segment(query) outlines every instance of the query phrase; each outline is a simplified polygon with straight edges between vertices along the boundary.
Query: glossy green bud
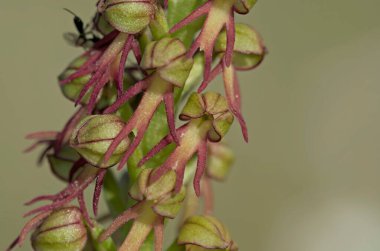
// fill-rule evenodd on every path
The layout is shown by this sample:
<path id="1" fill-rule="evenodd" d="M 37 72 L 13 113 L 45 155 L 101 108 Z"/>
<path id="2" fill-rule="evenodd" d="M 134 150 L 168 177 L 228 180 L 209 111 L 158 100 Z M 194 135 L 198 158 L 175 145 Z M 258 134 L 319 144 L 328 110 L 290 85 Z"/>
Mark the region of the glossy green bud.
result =
<path id="1" fill-rule="evenodd" d="M 179 193 L 173 193 L 174 188 L 176 183 L 176 175 L 175 171 L 171 170 L 162 175 L 157 181 L 150 183 L 150 177 L 154 169 L 144 169 L 140 174 L 137 181 L 131 188 L 129 193 L 132 198 L 139 201 L 145 200 L 153 202 L 152 209 L 158 214 L 162 216 L 170 218 L 174 218 L 178 213 L 185 198 L 185 190 L 183 187 Z"/>
<path id="2" fill-rule="evenodd" d="M 246 70 L 251 69 L 255 67 L 261 63 L 266 53 L 266 49 L 260 36 L 257 32 L 248 25 L 239 23 L 235 27 L 235 40 L 233 58 L 233 64 L 236 69 L 242 70 Z M 215 46 L 215 53 L 224 53 L 226 50 L 226 43 L 227 45 L 226 37 L 226 33 L 224 30 L 218 37 Z"/>
<path id="3" fill-rule="evenodd" d="M 147 27 L 154 16 L 156 8 L 155 1 L 139 0 L 105 0 L 103 8 L 104 10 L 104 16 L 108 23 L 112 26 L 117 30 L 124 33 L 133 34 L 139 33 L 141 31 L 146 27 Z"/>
<path id="4" fill-rule="evenodd" d="M 218 220 L 214 217 L 208 216 L 198 215 L 200 216 L 193 216 L 188 218 L 185 222 L 181 228 L 178 238 L 178 244 L 186 244 L 186 251 L 217 250 L 234 251 L 238 250 L 229 233 L 225 226 Z"/>
<path id="5" fill-rule="evenodd" d="M 252 8 L 255 4 L 256 4 L 257 0 L 237 0 L 237 1 L 234 5 L 234 10 L 240 14 L 247 14 Z"/>
<path id="6" fill-rule="evenodd" d="M 218 142 L 225 136 L 234 120 L 234 115 L 230 112 L 227 100 L 223 96 L 218 93 L 214 92 L 206 92 L 201 94 L 197 93 L 193 93 L 189 98 L 187 102 L 180 115 L 180 120 L 188 120 L 200 118 L 203 118 L 207 121 L 212 121 L 212 126 L 208 133 L 208 137 L 210 141 L 214 142 Z"/>
<path id="7" fill-rule="evenodd" d="M 156 69 L 161 78 L 174 85 L 181 87 L 184 85 L 189 75 L 193 65 L 193 59 L 186 56 L 186 49 L 183 43 L 179 39 L 166 37 L 156 41 L 152 42 L 148 44 L 145 50 L 142 60 L 141 65 L 144 69 L 148 70 L 152 70 Z"/>
<path id="8" fill-rule="evenodd" d="M 32 236 L 32 245 L 35 251 L 82 251 L 87 241 L 87 232 L 85 227 L 80 209 L 75 207 L 65 207 L 52 212 L 35 231 Z"/>
<path id="9" fill-rule="evenodd" d="M 60 84 L 60 87 L 63 94 L 66 98 L 74 102 L 78 99 L 80 93 L 83 88 L 87 83 L 90 80 L 91 76 L 90 74 L 84 76 L 76 78 L 68 83 Z M 86 61 L 89 58 L 86 56 L 80 56 L 72 61 L 69 65 L 58 77 L 59 81 L 61 81 L 67 78 L 72 74 L 76 72 Z M 81 104 L 87 104 L 89 100 L 91 91 L 88 91 L 81 101 Z"/>
<path id="10" fill-rule="evenodd" d="M 70 145 L 84 158 L 92 165 L 101 168 L 106 168 L 114 165 L 118 163 L 130 144 L 130 140 L 127 135 L 117 147 L 108 161 L 104 163 L 103 158 L 109 147 L 117 135 L 118 135 L 125 125 L 121 118 L 115 115 L 92 115 L 83 119 L 77 126 L 73 132 L 70 141 Z"/>

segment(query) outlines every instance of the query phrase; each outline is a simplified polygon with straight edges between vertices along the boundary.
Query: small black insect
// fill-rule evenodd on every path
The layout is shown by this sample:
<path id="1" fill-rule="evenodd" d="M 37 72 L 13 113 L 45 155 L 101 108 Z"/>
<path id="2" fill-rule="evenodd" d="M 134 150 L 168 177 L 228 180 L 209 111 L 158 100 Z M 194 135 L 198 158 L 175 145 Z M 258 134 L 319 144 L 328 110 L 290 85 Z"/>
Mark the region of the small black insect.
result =
<path id="1" fill-rule="evenodd" d="M 91 47 L 95 42 L 99 41 L 99 37 L 96 36 L 91 29 L 89 31 L 90 25 L 91 24 L 88 24 L 84 25 L 83 20 L 72 11 L 68 9 L 65 8 L 63 9 L 74 16 L 73 22 L 77 30 L 77 33 L 70 32 L 64 33 L 64 39 L 70 44 L 74 46 L 82 47 L 87 48 Z"/>

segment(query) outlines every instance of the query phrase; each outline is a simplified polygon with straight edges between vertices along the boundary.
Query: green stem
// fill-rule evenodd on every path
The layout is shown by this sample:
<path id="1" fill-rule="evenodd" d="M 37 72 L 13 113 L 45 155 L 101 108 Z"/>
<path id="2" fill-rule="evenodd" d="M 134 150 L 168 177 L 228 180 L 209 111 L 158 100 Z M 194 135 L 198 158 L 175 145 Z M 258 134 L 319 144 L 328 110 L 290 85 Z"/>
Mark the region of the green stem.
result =
<path id="1" fill-rule="evenodd" d="M 139 251 L 144 242 L 151 231 L 157 218 L 157 216 L 151 208 L 152 204 L 147 202 L 143 205 L 142 211 L 139 217 L 135 219 L 132 227 L 130 232 L 119 249 L 119 251 Z"/>

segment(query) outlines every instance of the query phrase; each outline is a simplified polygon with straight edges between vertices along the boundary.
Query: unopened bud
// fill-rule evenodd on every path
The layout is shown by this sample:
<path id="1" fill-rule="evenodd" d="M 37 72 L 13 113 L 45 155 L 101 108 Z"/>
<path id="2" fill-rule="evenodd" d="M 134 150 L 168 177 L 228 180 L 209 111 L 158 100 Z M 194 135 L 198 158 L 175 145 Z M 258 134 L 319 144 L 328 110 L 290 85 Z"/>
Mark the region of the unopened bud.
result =
<path id="1" fill-rule="evenodd" d="M 193 65 L 193 59 L 186 56 L 186 48 L 182 42 L 178 39 L 165 37 L 159 40 L 160 41 L 155 41 L 147 45 L 144 54 L 141 64 L 142 67 L 147 70 L 157 69 L 159 75 L 163 79 L 181 88 L 185 83 L 189 75 Z"/>
<path id="2" fill-rule="evenodd" d="M 234 5 L 234 10 L 240 14 L 247 14 L 252 8 L 255 4 L 256 4 L 257 0 L 238 0 Z"/>
<path id="3" fill-rule="evenodd" d="M 127 135 L 117 147 L 108 161 L 104 163 L 103 158 L 109 147 L 114 139 L 118 135 L 125 125 L 121 118 L 115 115 L 91 115 L 81 121 L 73 132 L 71 137 L 70 144 L 76 151 L 92 165 L 101 168 L 106 168 L 114 165 L 118 163 L 130 144 L 130 140 Z"/>
<path id="4" fill-rule="evenodd" d="M 234 251 L 238 250 L 229 233 L 225 226 L 219 221 L 215 218 L 210 216 L 193 216 L 187 219 L 181 229 L 179 234 L 178 241 L 179 244 L 186 244 L 186 251 L 205 251 L 210 249 L 215 250 Z"/>
<path id="5" fill-rule="evenodd" d="M 91 76 L 92 75 L 88 74 L 80 77 L 78 77 L 69 82 L 60 85 L 61 90 L 64 96 L 68 99 L 75 102 L 78 98 L 80 93 L 85 85 L 90 80 Z M 85 63 L 88 58 L 87 56 L 80 56 L 72 61 L 69 65 L 58 77 L 59 81 L 61 81 L 67 78 L 74 73 Z M 90 90 L 81 100 L 82 105 L 83 104 L 87 104 L 90 97 Z"/>
<path id="6" fill-rule="evenodd" d="M 50 214 L 35 231 L 32 236 L 32 245 L 35 251 L 78 251 L 83 250 L 87 240 L 87 234 L 80 209 L 75 207 L 65 207 L 57 210 Z"/>
<path id="7" fill-rule="evenodd" d="M 132 34 L 138 33 L 146 27 L 150 22 L 154 15 L 156 8 L 154 1 L 138 0 L 106 0 L 103 7 L 104 9 L 104 15 L 106 19 L 115 29 L 125 33 Z"/>
<path id="8" fill-rule="evenodd" d="M 261 63 L 266 53 L 266 49 L 263 43 L 262 39 L 258 33 L 248 25 L 239 23 L 240 24 L 236 24 L 235 31 L 235 40 L 233 56 L 233 64 L 236 69 L 241 70 L 247 70 L 255 67 Z M 225 53 L 227 44 L 226 36 L 226 32 L 224 30 L 218 37 L 217 41 L 215 45 L 215 53 Z"/>
<path id="9" fill-rule="evenodd" d="M 153 203 L 152 207 L 155 212 L 160 215 L 165 217 L 174 218 L 178 213 L 185 198 L 185 190 L 183 187 L 179 193 L 174 193 L 173 191 L 175 187 L 176 179 L 176 175 L 175 171 L 171 170 L 166 173 L 160 177 L 157 181 L 150 183 L 150 177 L 154 169 L 144 169 L 140 174 L 138 179 L 136 183 L 131 187 L 130 191 L 130 195 L 133 199 L 141 201 L 143 200 L 152 201 Z"/>

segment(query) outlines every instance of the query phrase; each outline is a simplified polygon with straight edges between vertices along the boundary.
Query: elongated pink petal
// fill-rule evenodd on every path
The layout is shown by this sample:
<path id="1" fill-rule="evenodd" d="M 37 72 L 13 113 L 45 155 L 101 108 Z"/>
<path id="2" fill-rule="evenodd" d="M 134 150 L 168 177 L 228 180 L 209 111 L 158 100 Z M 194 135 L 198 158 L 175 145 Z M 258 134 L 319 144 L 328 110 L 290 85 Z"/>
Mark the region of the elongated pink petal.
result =
<path id="1" fill-rule="evenodd" d="M 102 189 L 102 187 L 105 175 L 106 175 L 107 170 L 101 170 L 98 175 L 95 186 L 93 198 L 93 211 L 95 216 L 97 216 L 98 208 L 98 204 Z"/>
<path id="2" fill-rule="evenodd" d="M 204 176 L 202 180 L 202 185 L 203 183 L 202 190 L 202 195 L 204 199 L 204 211 L 206 215 L 211 215 L 213 214 L 214 200 L 213 191 L 211 181 L 209 177 L 205 176 Z"/>
<path id="3" fill-rule="evenodd" d="M 104 86 L 108 83 L 109 79 L 109 70 L 107 69 L 103 74 L 94 87 L 94 88 L 91 94 L 89 102 L 87 106 L 88 113 L 91 114 L 94 109 L 96 105 L 96 102 L 100 93 Z M 76 102 L 80 101 L 79 97 L 78 100 Z M 83 97 L 84 96 L 80 97 L 83 98 Z"/>
<path id="4" fill-rule="evenodd" d="M 240 90 L 239 86 L 236 72 L 233 66 L 231 64 L 228 68 L 226 65 L 223 65 L 223 72 L 224 86 L 227 100 L 231 111 L 238 120 L 241 127 L 242 133 L 245 141 L 248 142 L 248 130 L 243 116 L 241 110 L 241 99 Z"/>
<path id="5" fill-rule="evenodd" d="M 161 215 L 157 220 L 154 226 L 155 245 L 155 251 L 162 251 L 163 249 L 164 231 L 164 219 Z"/>
<path id="6" fill-rule="evenodd" d="M 223 69 L 222 64 L 218 64 L 211 72 L 209 76 L 208 80 L 204 80 L 198 89 L 198 93 L 199 93 L 203 92 L 206 87 L 207 89 L 207 87 L 211 81 L 215 79 L 215 77 L 221 73 Z"/>
<path id="7" fill-rule="evenodd" d="M 140 47 L 139 44 L 136 39 L 133 39 L 132 44 L 132 49 L 135 57 L 138 64 L 140 64 L 142 58 L 141 53 Z"/>
<path id="8" fill-rule="evenodd" d="M 140 167 L 143 165 L 155 155 L 168 145 L 173 142 L 173 139 L 171 135 L 167 135 L 146 154 L 139 162 L 138 165 Z"/>
<path id="9" fill-rule="evenodd" d="M 148 161 L 155 155 L 168 145 L 173 142 L 173 139 L 171 135 L 170 134 L 166 136 L 151 149 L 140 161 L 138 165 L 138 166 L 142 166 L 143 165 Z M 177 129 L 177 135 L 180 134 L 182 134 L 187 128 L 187 124 L 183 125 Z"/>
<path id="10" fill-rule="evenodd" d="M 89 54 L 91 54 L 85 63 L 81 66 L 73 73 L 64 79 L 60 81 L 60 84 L 63 85 L 72 81 L 77 78 L 82 77 L 86 75 L 91 74 L 95 69 L 95 64 L 97 60 L 101 57 L 102 53 L 103 52 L 93 52 L 92 55 L 90 50 Z"/>
<path id="11" fill-rule="evenodd" d="M 200 196 L 201 192 L 200 185 L 202 176 L 203 176 L 206 167 L 207 153 L 207 141 L 202 141 L 198 147 L 198 150 L 197 155 L 198 153 L 197 167 L 193 182 L 195 192 L 198 197 Z"/>
<path id="12" fill-rule="evenodd" d="M 179 140 L 176 131 L 175 123 L 174 104 L 173 90 L 171 90 L 164 94 L 164 102 L 167 116 L 167 120 L 170 133 L 174 141 L 178 146 L 179 144 Z"/>
<path id="13" fill-rule="evenodd" d="M 26 239 L 26 235 L 35 228 L 38 227 L 43 220 L 49 216 L 51 212 L 50 211 L 48 212 L 44 212 L 36 216 L 27 222 L 26 224 L 21 231 L 19 235 L 12 243 L 7 249 L 7 251 L 9 251 L 15 247 L 17 245 L 21 246 L 25 240 Z"/>
<path id="14" fill-rule="evenodd" d="M 117 82 L 118 86 L 117 87 L 119 97 L 122 94 L 123 90 L 124 72 L 125 64 L 129 53 L 132 48 L 133 36 L 129 36 L 126 42 L 122 51 L 122 53 L 119 65 L 118 78 Z"/>
<path id="15" fill-rule="evenodd" d="M 234 47 L 235 41 L 235 27 L 233 9 L 232 9 L 230 13 L 230 16 L 228 21 L 226 24 L 226 28 L 227 42 L 225 56 L 224 54 L 225 59 L 225 63 L 228 67 L 229 66 L 231 65 Z"/>
<path id="16" fill-rule="evenodd" d="M 132 207 L 128 209 L 116 218 L 108 228 L 100 235 L 99 240 L 101 242 L 105 240 L 109 237 L 118 229 L 123 225 L 129 221 L 138 217 L 141 206 L 141 205 L 142 204 L 138 203 Z"/>
<path id="17" fill-rule="evenodd" d="M 78 203 L 82 214 L 85 220 L 91 228 L 92 226 L 93 228 L 93 224 L 89 216 L 89 215 L 84 198 L 84 196 L 83 192 L 84 191 L 80 192 L 77 198 L 78 198 Z"/>
<path id="18" fill-rule="evenodd" d="M 128 149 L 123 156 L 118 166 L 118 170 L 121 170 L 123 167 L 127 162 L 129 158 L 140 144 L 144 136 L 144 134 L 148 126 L 148 124 L 147 124 L 142 127 L 138 129 L 137 134 L 129 146 Z"/>
<path id="19" fill-rule="evenodd" d="M 172 33 L 173 33 L 178 30 L 192 22 L 201 16 L 207 14 L 207 13 L 210 9 L 212 4 L 212 1 L 207 1 L 206 3 L 199 7 L 194 11 L 182 20 L 176 24 L 171 28 L 169 32 Z"/>
<path id="20" fill-rule="evenodd" d="M 148 84 L 149 84 L 148 79 L 143 79 L 145 80 L 140 81 L 132 86 L 120 97 L 116 100 L 116 102 L 109 106 L 103 113 L 106 114 L 114 113 L 115 112 L 124 104 L 131 98 L 142 92 L 143 90 L 147 88 Z"/>
<path id="21" fill-rule="evenodd" d="M 37 202 L 45 200 L 50 200 L 52 201 L 56 199 L 57 197 L 57 195 L 44 195 L 36 197 L 25 203 L 23 204 L 27 206 L 30 205 L 31 205 Z"/>
<path id="22" fill-rule="evenodd" d="M 100 73 L 101 72 L 96 72 L 91 78 L 84 86 L 79 94 L 79 95 L 76 101 L 75 102 L 75 106 L 77 106 L 83 98 L 88 91 L 98 80 L 98 76 L 104 74 L 104 72 Z"/>
<path id="23" fill-rule="evenodd" d="M 34 143 L 22 151 L 25 153 L 28 153 L 32 151 L 39 146 L 47 143 L 50 144 L 54 141 L 46 140 L 40 140 L 42 141 L 38 141 Z"/>
<path id="24" fill-rule="evenodd" d="M 49 205 L 42 206 L 33 210 L 30 211 L 23 215 L 26 217 L 40 212 L 44 212 L 56 209 L 68 203 L 78 196 L 95 178 L 97 176 L 92 176 L 94 177 L 90 177 L 85 180 L 74 189 L 68 196 Z"/>
<path id="25" fill-rule="evenodd" d="M 208 81 L 208 80 L 210 76 L 212 64 L 213 56 L 213 47 L 207 47 L 205 48 L 204 49 L 205 64 L 204 75 L 204 81 Z"/>
<path id="26" fill-rule="evenodd" d="M 45 140 L 54 140 L 57 136 L 60 133 L 56 131 L 41 131 L 39 132 L 34 132 L 29 134 L 25 136 L 26 139 L 30 139 Z"/>
<path id="27" fill-rule="evenodd" d="M 175 183 L 174 193 L 179 193 L 183 184 L 184 175 L 186 167 L 186 163 L 182 163 L 180 166 L 179 164 L 176 170 L 176 185 Z"/>

